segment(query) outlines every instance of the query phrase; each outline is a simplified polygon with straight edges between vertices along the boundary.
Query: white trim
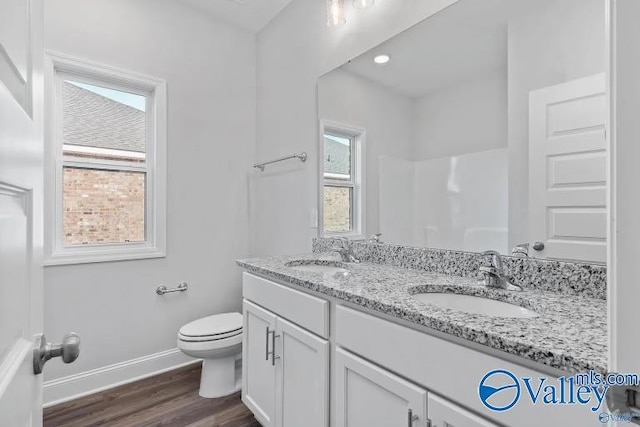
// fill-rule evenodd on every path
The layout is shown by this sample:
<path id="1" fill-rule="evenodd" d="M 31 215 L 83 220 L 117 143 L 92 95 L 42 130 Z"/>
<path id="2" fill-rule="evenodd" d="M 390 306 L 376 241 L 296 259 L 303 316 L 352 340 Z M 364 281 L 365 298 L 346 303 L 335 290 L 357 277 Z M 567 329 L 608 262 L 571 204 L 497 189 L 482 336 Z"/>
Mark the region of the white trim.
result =
<path id="1" fill-rule="evenodd" d="M 6 391 L 18 375 L 18 373 L 26 359 L 33 352 L 33 344 L 25 339 L 20 337 L 9 350 L 0 364 L 0 399 L 4 395 Z"/>
<path id="2" fill-rule="evenodd" d="M 77 264 L 164 257 L 166 253 L 166 221 L 167 83 L 162 79 L 112 67 L 54 52 L 45 51 L 46 112 L 45 129 L 46 150 L 45 157 L 45 212 L 49 213 L 49 220 L 45 222 L 45 265 Z M 61 119 L 57 104 L 61 95 L 59 81 L 66 75 L 87 83 L 99 84 L 147 96 L 147 133 L 148 137 L 144 163 L 127 162 L 114 160 L 78 159 L 71 160 L 62 156 Z M 69 247 L 62 246 L 62 169 L 64 165 L 70 166 L 139 171 L 146 173 L 145 243 L 136 243 L 89 245 Z"/>
<path id="3" fill-rule="evenodd" d="M 198 363 L 201 359 L 193 359 L 183 354 L 178 348 L 168 350 L 92 370 L 44 382 L 43 389 L 43 404 L 45 408 L 123 385 L 185 366 Z"/>
<path id="4" fill-rule="evenodd" d="M 332 120 L 320 119 L 319 123 L 318 156 L 319 160 L 318 187 L 318 237 L 345 237 L 351 240 L 362 240 L 366 234 L 366 168 L 366 129 Z M 353 215 L 354 229 L 347 232 L 324 232 L 324 204 L 323 195 L 325 183 L 332 186 L 342 186 L 354 188 L 354 210 Z M 352 168 L 351 173 L 353 182 L 325 179 L 324 170 L 324 135 L 327 130 L 332 131 L 340 135 L 353 138 L 354 144 L 352 151 Z"/>
<path id="5" fill-rule="evenodd" d="M 608 165 L 607 186 L 608 196 L 607 201 L 608 205 L 607 254 L 607 297 L 608 311 L 607 315 L 608 335 L 608 370 L 614 373 L 617 368 L 617 302 L 616 281 L 617 267 L 615 262 L 616 244 L 617 240 L 616 235 L 615 215 L 616 209 L 616 197 L 615 193 L 616 185 L 616 140 L 615 136 L 616 90 L 615 68 L 616 50 L 615 46 L 616 38 L 615 33 L 616 27 L 614 23 L 616 15 L 616 7 L 615 0 L 606 0 L 605 21 L 606 53 L 607 62 L 606 67 L 606 90 L 608 99 L 609 111 L 606 129 Z"/>
<path id="6" fill-rule="evenodd" d="M 143 160 L 147 157 L 145 153 L 123 150 L 101 148 L 68 144 L 63 144 L 63 150 L 66 152 L 89 155 L 94 155 L 98 156 L 123 158 Z"/>

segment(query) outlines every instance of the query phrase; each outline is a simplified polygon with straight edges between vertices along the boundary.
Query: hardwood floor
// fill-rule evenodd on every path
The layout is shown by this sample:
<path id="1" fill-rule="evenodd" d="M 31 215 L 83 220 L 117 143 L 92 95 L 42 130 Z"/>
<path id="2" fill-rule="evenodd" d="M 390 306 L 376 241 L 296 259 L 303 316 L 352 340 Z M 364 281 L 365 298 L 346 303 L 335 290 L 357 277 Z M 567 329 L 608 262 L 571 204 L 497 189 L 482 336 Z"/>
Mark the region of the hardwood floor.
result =
<path id="1" fill-rule="evenodd" d="M 180 427 L 261 427 L 241 401 L 239 393 L 220 399 L 206 399 L 199 397 L 198 392 L 200 376 L 200 365 L 194 365 L 173 371 L 45 409 L 44 414 L 44 427 L 83 427 L 98 426 L 121 427 L 163 426 Z"/>

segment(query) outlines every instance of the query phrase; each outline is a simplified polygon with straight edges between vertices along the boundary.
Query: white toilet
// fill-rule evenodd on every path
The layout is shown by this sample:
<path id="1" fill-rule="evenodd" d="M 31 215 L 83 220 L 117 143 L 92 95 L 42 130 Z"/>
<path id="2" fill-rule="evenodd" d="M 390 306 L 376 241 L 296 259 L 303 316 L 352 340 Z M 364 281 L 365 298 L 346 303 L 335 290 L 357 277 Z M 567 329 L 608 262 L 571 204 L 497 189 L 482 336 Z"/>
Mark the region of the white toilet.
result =
<path id="1" fill-rule="evenodd" d="M 178 336 L 178 348 L 184 353 L 189 356 L 203 359 L 200 389 L 199 393 L 201 397 L 212 398 L 225 396 L 240 390 L 240 375 L 236 375 L 236 362 L 241 356 L 243 325 L 243 319 L 241 313 L 224 313 L 199 319 L 184 325 L 180 330 Z"/>

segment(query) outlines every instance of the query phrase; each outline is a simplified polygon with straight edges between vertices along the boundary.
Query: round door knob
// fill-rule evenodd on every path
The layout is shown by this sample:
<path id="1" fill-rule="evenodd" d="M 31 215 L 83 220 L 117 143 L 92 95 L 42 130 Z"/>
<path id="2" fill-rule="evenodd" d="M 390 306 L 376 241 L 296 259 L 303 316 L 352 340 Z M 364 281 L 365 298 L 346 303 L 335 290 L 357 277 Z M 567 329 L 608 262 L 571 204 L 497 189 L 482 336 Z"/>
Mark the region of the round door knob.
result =
<path id="1" fill-rule="evenodd" d="M 542 242 L 535 242 L 533 245 L 533 249 L 536 251 L 541 251 L 545 249 L 545 244 Z"/>
<path id="2" fill-rule="evenodd" d="M 78 358 L 80 351 L 80 337 L 75 333 L 68 333 L 63 339 L 60 349 L 61 356 L 64 363 L 72 363 Z"/>
<path id="3" fill-rule="evenodd" d="M 41 373 L 46 362 L 54 357 L 61 357 L 64 363 L 72 363 L 78 358 L 80 351 L 80 339 L 78 335 L 74 333 L 68 333 L 63 339 L 62 343 L 58 344 L 52 344 L 47 342 L 45 336 L 42 334 L 36 336 L 36 338 L 33 353 L 33 361 L 34 373 L 37 375 Z"/>

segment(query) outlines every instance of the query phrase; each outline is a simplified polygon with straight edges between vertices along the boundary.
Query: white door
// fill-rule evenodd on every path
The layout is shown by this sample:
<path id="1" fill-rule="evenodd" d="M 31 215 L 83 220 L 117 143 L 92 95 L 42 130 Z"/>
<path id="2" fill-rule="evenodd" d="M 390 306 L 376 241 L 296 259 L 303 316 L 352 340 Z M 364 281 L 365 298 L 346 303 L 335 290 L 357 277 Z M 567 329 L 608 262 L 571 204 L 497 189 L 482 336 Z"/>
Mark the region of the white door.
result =
<path id="1" fill-rule="evenodd" d="M 350 353 L 338 348 L 335 352 L 335 358 L 334 362 L 336 383 L 335 392 L 335 399 L 336 427 L 427 427 L 427 391 L 416 386 L 397 376 Z"/>
<path id="2" fill-rule="evenodd" d="M 454 404 L 450 401 L 430 393 L 428 397 L 428 417 L 431 421 L 432 427 L 498 427 L 497 424 L 492 423 Z"/>
<path id="3" fill-rule="evenodd" d="M 276 315 L 244 299 L 243 306 L 243 350 L 242 400 L 252 412 L 257 420 L 265 427 L 275 427 L 276 384 L 275 353 L 273 345 L 275 340 L 276 328 Z"/>
<path id="4" fill-rule="evenodd" d="M 530 101 L 529 177 L 531 224 L 531 239 L 535 242 L 533 255 L 550 258 L 606 263 L 607 245 L 607 160 L 606 125 L 608 111 L 604 73 L 531 92 Z"/>
<path id="5" fill-rule="evenodd" d="M 329 342 L 314 335 L 285 320 L 278 317 L 276 331 L 276 357 L 277 381 L 276 394 L 277 398 L 276 411 L 277 427 L 329 427 Z"/>
<path id="6" fill-rule="evenodd" d="M 42 424 L 41 395 L 42 375 L 34 375 L 32 356 L 34 335 L 42 331 L 42 277 L 41 262 L 43 213 L 42 208 L 43 145 L 41 135 L 41 82 L 32 77 L 40 78 L 42 49 L 40 12 L 42 6 L 38 1 L 4 0 L 0 4 L 0 426 L 37 426 Z"/>

